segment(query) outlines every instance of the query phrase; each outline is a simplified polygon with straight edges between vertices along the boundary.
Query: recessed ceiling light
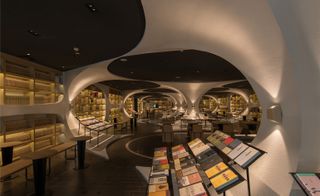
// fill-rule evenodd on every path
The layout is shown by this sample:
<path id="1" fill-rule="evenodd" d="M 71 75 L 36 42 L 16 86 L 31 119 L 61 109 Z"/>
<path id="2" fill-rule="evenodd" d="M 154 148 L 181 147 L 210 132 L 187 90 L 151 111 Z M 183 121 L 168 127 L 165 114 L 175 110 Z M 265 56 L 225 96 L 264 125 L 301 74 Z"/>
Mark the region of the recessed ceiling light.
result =
<path id="1" fill-rule="evenodd" d="M 178 79 L 182 78 L 179 76 L 174 77 L 177 79 Z"/>
<path id="2" fill-rule="evenodd" d="M 64 67 L 66 66 L 61 66 L 62 69 L 66 68 Z"/>
<path id="3" fill-rule="evenodd" d="M 200 70 L 196 70 L 196 73 L 200 73 Z"/>
<path id="4" fill-rule="evenodd" d="M 81 50 L 77 47 L 74 47 L 73 50 L 77 52 L 77 51 Z"/>
<path id="5" fill-rule="evenodd" d="M 125 58 L 121 58 L 120 61 L 123 62 L 127 62 L 127 59 Z"/>
<path id="6" fill-rule="evenodd" d="M 26 56 L 31 56 L 31 54 L 30 53 L 26 53 Z"/>
<path id="7" fill-rule="evenodd" d="M 130 74 L 134 74 L 133 70 L 132 72 L 131 70 Z"/>
<path id="8" fill-rule="evenodd" d="M 92 3 L 87 3 L 86 5 L 88 9 L 92 12 L 96 12 L 97 10 L 94 4 Z"/>
<path id="9" fill-rule="evenodd" d="M 29 31 L 28 29 L 28 33 L 29 33 L 34 36 L 39 36 L 39 33 L 34 31 L 35 30 L 30 29 Z"/>

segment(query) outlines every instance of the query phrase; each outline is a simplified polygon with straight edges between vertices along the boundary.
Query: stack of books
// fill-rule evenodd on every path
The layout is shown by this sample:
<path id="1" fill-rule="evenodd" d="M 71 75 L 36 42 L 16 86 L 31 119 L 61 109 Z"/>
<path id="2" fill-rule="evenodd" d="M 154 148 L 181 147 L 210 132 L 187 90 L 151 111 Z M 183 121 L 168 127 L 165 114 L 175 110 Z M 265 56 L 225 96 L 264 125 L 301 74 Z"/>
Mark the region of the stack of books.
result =
<path id="1" fill-rule="evenodd" d="M 156 148 L 154 151 L 154 155 L 153 162 L 150 174 L 148 190 L 148 195 L 151 196 L 169 196 L 170 194 L 169 188 L 168 181 L 167 177 L 169 176 L 169 163 L 167 157 L 167 148 L 165 147 L 159 147 L 161 148 Z"/>
<path id="2" fill-rule="evenodd" d="M 224 133 L 220 131 L 216 131 L 208 137 L 207 140 L 215 146 L 221 151 L 243 168 L 247 167 L 256 160 L 256 158 L 260 156 L 261 152 L 258 150 L 252 147 L 247 145 L 241 141 L 237 139 L 235 139 Z"/>
<path id="3" fill-rule="evenodd" d="M 176 174 L 177 181 L 179 188 L 179 192 L 180 196 L 193 196 L 197 195 L 206 196 L 207 194 L 205 189 L 202 183 L 202 179 L 200 175 L 196 166 L 196 162 L 190 155 L 186 150 L 183 145 L 177 145 L 172 148 L 172 155 L 174 163 L 174 167 Z"/>

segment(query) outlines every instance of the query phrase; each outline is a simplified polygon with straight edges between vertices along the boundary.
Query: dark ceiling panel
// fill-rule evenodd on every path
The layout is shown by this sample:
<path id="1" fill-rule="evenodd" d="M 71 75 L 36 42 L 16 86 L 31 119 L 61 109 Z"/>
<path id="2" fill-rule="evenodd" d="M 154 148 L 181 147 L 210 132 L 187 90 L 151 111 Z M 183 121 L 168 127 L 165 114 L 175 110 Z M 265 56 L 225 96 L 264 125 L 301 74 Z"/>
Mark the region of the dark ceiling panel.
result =
<path id="1" fill-rule="evenodd" d="M 148 92 L 163 93 L 176 93 L 178 92 L 171 89 L 163 88 L 154 88 L 152 89 L 146 89 L 143 91 Z"/>
<path id="2" fill-rule="evenodd" d="M 230 88 L 234 88 L 246 90 L 252 91 L 253 89 L 249 82 L 247 81 L 240 81 L 242 82 L 237 82 L 224 85 L 223 87 Z"/>
<path id="3" fill-rule="evenodd" d="M 108 86 L 115 89 L 122 90 L 134 90 L 143 89 L 156 88 L 160 86 L 160 85 L 157 84 L 152 82 L 142 81 L 124 80 L 108 80 L 110 81 L 106 81 L 100 82 L 100 83 Z"/>
<path id="4" fill-rule="evenodd" d="M 239 80 L 244 78 L 240 71 L 227 61 L 220 57 L 210 53 L 193 50 L 185 50 L 181 51 L 173 51 L 157 53 L 150 53 L 125 57 L 115 60 L 108 66 L 108 70 L 112 73 L 121 76 L 129 78 L 143 80 L 178 82 L 208 82 L 232 80 Z"/>
<path id="5" fill-rule="evenodd" d="M 134 94 L 134 97 L 139 98 L 145 97 L 146 96 L 150 96 L 150 98 L 164 98 L 169 96 L 159 93 L 155 93 L 149 92 L 151 93 L 140 93 Z"/>
<path id="6" fill-rule="evenodd" d="M 24 57 L 27 53 L 31 54 L 29 59 L 41 64 L 63 71 L 73 69 L 93 63 L 117 57 L 126 53 L 135 47 L 141 39 L 144 33 L 145 25 L 145 21 L 143 9 L 140 0 L 95 0 L 90 2 L 97 9 L 94 12 L 89 9 L 88 1 L 78 0 L 56 0 L 52 1 L 34 0 L 22 1 L 24 0 L 5 0 L 1 2 L 1 51 L 12 55 Z M 74 47 L 79 48 L 80 55 L 76 55 Z"/>
<path id="7" fill-rule="evenodd" d="M 214 92 L 212 93 L 216 92 L 225 91 L 230 89 L 228 88 L 223 87 L 219 87 L 217 88 L 213 88 L 208 91 L 208 93 Z"/>

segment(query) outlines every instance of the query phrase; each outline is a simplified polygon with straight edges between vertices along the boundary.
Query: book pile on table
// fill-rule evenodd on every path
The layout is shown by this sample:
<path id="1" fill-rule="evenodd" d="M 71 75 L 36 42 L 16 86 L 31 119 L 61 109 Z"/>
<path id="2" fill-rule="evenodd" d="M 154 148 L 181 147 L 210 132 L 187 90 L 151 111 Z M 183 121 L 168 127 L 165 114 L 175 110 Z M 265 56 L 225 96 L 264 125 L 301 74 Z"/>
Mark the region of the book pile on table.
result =
<path id="1" fill-rule="evenodd" d="M 167 157 L 167 148 L 165 147 L 159 147 L 161 148 L 156 148 L 154 151 L 154 155 L 153 162 L 150 174 L 148 189 L 148 195 L 151 196 L 169 196 L 170 194 L 169 188 L 168 181 L 167 177 L 169 176 L 169 163 Z"/>
<path id="2" fill-rule="evenodd" d="M 294 176 L 297 180 L 300 186 L 302 186 L 302 187 L 308 195 L 317 196 L 319 196 L 320 194 L 320 179 L 318 175 L 314 173 L 303 173 L 299 172 L 301 173 L 295 173 Z"/>
<path id="3" fill-rule="evenodd" d="M 216 131 L 208 137 L 207 140 L 215 146 L 230 158 L 243 168 L 244 168 L 248 167 L 251 163 L 255 161 L 258 156 L 262 154 L 261 153 L 260 151 L 252 147 L 247 145 L 241 141 L 237 139 L 235 139 L 224 133 L 220 131 Z"/>
<path id="4" fill-rule="evenodd" d="M 198 169 L 196 165 L 196 162 L 190 155 L 186 150 L 183 145 L 179 145 L 172 147 L 172 155 L 174 163 L 174 167 L 179 188 L 179 192 L 180 196 L 206 196 L 207 194 L 205 189 L 202 183 L 202 179 L 198 171 Z"/>
<path id="5" fill-rule="evenodd" d="M 196 158 L 201 167 L 205 172 L 206 176 L 209 178 L 212 185 L 215 190 L 220 191 L 224 189 L 230 185 L 238 181 L 239 177 L 228 165 L 224 163 L 220 156 L 212 149 L 208 145 L 203 143 L 200 139 L 195 139 L 188 143 L 188 145 Z"/>

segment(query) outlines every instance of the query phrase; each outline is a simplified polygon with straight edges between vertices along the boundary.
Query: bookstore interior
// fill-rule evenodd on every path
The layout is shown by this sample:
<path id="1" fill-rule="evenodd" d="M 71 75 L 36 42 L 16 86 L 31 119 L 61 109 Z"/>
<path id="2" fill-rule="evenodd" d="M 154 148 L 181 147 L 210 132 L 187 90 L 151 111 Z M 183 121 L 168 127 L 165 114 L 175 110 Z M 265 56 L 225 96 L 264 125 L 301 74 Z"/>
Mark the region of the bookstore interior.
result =
<path id="1" fill-rule="evenodd" d="M 252 196 L 291 195 L 320 195 L 320 130 L 320 101 L 320 23 L 314 18 L 320 18 L 320 2 L 315 0 L 295 1 L 285 0 L 240 1 L 194 0 L 92 1 L 54 1 L 50 2 L 9 0 L 1 2 L 0 103 L 0 195 L 90 195 L 209 196 L 221 195 Z"/>

